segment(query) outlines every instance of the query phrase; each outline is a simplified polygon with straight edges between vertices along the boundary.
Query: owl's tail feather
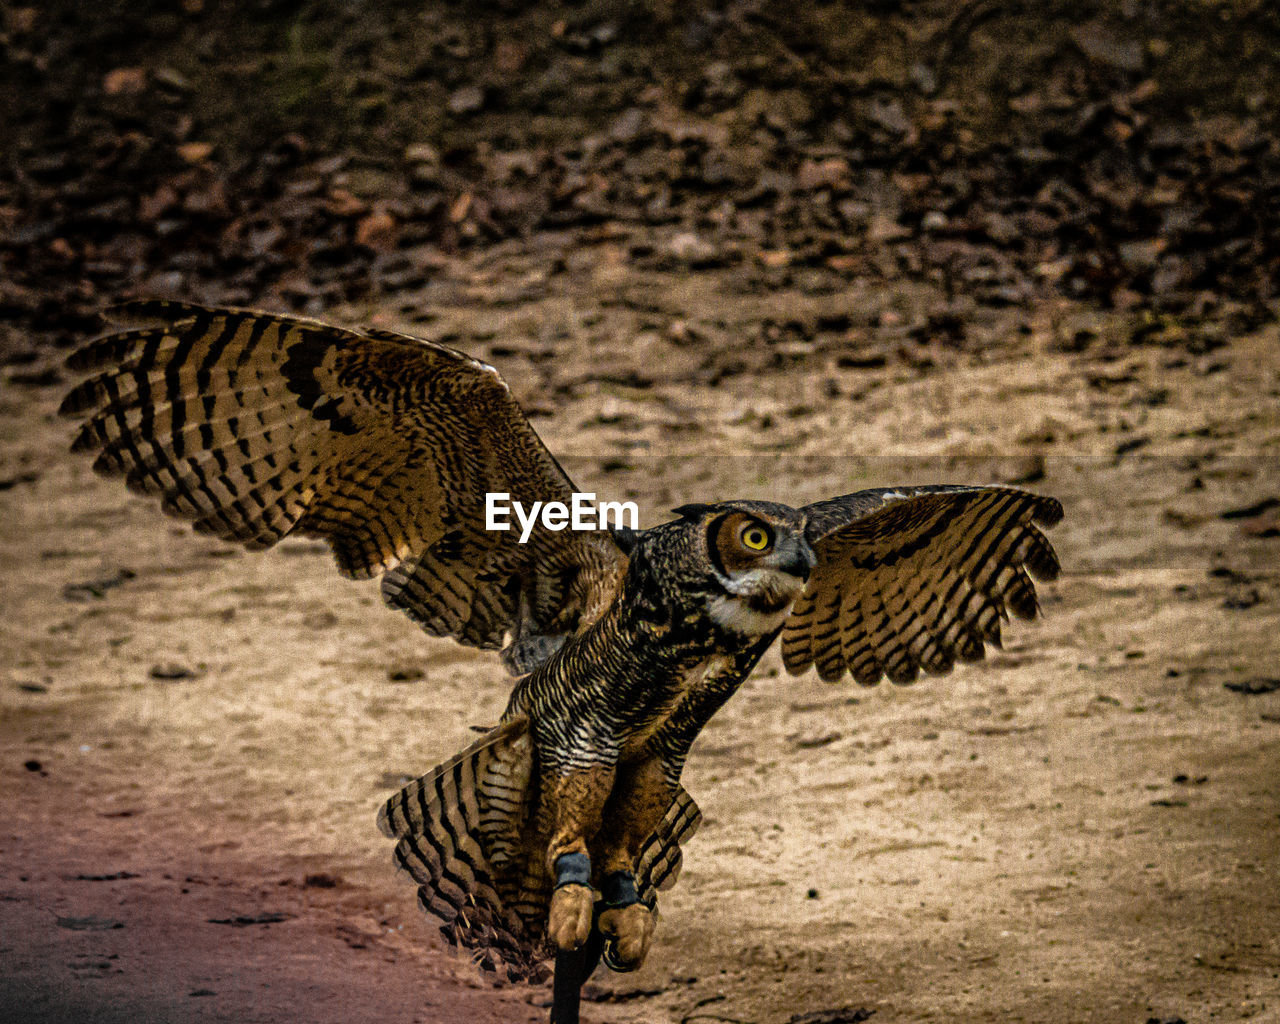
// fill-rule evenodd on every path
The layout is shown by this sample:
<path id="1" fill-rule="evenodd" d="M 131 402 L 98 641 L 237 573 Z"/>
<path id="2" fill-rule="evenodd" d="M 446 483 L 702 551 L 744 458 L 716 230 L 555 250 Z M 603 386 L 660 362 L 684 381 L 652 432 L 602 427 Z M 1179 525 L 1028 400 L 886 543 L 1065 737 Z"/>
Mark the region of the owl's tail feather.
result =
<path id="1" fill-rule="evenodd" d="M 664 817 L 641 849 L 637 860 L 636 877 L 637 890 L 642 902 L 656 910 L 657 891 L 667 889 L 674 885 L 679 875 L 682 864 L 681 844 L 691 838 L 701 824 L 702 814 L 695 801 L 683 787 L 678 787 L 674 798 Z"/>
<path id="2" fill-rule="evenodd" d="M 459 754 L 401 790 L 380 809 L 377 822 L 384 835 L 397 840 L 393 859 L 419 884 L 419 905 L 441 922 L 441 933 L 450 944 L 473 950 L 476 962 L 485 970 L 504 972 L 512 980 L 542 981 L 550 972 L 546 962 L 555 952 L 544 932 L 552 885 L 545 866 L 546 837 L 538 827 L 534 749 L 526 718 L 515 718 L 493 730 Z M 694 834 L 703 816 L 685 789 L 679 788 L 666 814 L 640 851 L 636 873 L 637 894 L 651 909 L 656 907 L 657 892 L 675 883 L 682 861 L 680 844 Z"/>
<path id="3" fill-rule="evenodd" d="M 397 840 L 394 861 L 419 884 L 419 904 L 441 922 L 441 933 L 449 943 L 474 950 L 477 963 L 486 970 L 503 970 L 513 980 L 539 980 L 547 974 L 543 961 L 550 952 L 541 933 L 546 919 L 522 917 L 518 910 L 537 907 L 540 884 L 541 857 L 524 855 L 528 846 L 533 750 L 526 719 L 511 719 L 392 797 L 378 812 L 378 826 L 386 836 Z"/>

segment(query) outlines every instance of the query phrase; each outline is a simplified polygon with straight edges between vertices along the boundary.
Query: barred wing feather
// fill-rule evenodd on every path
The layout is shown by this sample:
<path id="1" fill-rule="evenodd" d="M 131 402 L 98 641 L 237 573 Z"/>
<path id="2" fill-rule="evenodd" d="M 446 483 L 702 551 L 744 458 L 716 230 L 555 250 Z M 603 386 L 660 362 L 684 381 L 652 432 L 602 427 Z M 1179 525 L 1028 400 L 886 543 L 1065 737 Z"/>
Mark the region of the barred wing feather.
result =
<path id="1" fill-rule="evenodd" d="M 836 681 L 848 672 L 859 684 L 872 685 L 886 676 L 895 683 L 911 683 L 921 671 L 944 675 L 958 661 L 980 661 L 987 643 L 1001 645 L 1001 623 L 1012 614 L 1028 620 L 1039 610 L 1032 579 L 1052 580 L 1059 568 L 1055 552 L 1039 528 L 1052 526 L 1062 518 L 1059 502 L 1010 487 L 987 487 L 923 487 L 867 490 L 809 505 L 807 535 L 819 561 L 782 631 L 782 654 L 788 671 L 798 674 L 814 665 L 823 680 Z"/>
<path id="2" fill-rule="evenodd" d="M 292 532 L 320 536 L 330 544 L 343 574 L 362 579 L 383 573 L 383 596 L 433 633 L 481 647 L 498 647 L 511 631 L 564 635 L 599 612 L 625 559 L 607 535 L 537 530 L 529 545 L 517 545 L 514 535 L 484 530 L 485 494 L 503 490 L 519 501 L 570 501 L 574 485 L 544 446 L 494 368 L 447 347 L 391 332 L 347 330 L 298 317 L 146 300 L 122 306 L 113 314 L 128 327 L 90 342 L 68 360 L 71 368 L 95 373 L 66 396 L 60 412 L 83 421 L 72 448 L 97 453 L 96 470 L 124 477 L 133 489 L 160 497 L 164 510 L 192 522 L 196 529 L 255 548 L 267 548 Z M 538 597 L 521 620 L 520 594 Z"/>

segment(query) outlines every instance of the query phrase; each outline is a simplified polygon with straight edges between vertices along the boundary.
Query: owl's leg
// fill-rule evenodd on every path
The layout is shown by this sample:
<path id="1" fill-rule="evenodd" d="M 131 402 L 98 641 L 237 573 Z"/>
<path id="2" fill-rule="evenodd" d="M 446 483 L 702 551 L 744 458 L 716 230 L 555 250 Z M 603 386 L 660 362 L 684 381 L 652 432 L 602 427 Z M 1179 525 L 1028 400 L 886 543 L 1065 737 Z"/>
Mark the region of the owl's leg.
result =
<path id="1" fill-rule="evenodd" d="M 613 768 L 598 767 L 570 772 L 557 778 L 554 788 L 555 828 L 547 851 L 547 861 L 555 886 L 552 896 L 548 922 L 548 935 L 561 950 L 572 950 L 585 943 L 590 933 L 594 901 L 591 885 L 592 867 L 587 845 L 599 832 L 606 802 L 613 787 L 616 774 Z"/>
<path id="2" fill-rule="evenodd" d="M 609 940 L 605 952 L 606 963 L 614 970 L 627 971 L 637 969 L 646 957 L 655 926 L 654 915 L 647 906 L 639 902 L 634 875 L 635 864 L 641 847 L 661 821 L 675 793 L 675 783 L 656 757 L 622 769 L 606 810 L 604 823 L 596 843 L 603 899 L 606 908 L 600 916 L 599 929 Z"/>

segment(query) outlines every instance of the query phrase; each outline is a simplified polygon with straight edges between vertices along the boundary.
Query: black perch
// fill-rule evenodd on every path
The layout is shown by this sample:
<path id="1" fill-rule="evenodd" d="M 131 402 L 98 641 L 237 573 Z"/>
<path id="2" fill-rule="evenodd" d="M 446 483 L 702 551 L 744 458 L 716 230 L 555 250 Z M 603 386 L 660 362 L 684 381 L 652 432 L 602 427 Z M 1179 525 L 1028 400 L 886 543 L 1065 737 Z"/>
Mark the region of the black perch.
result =
<path id="1" fill-rule="evenodd" d="M 551 1024 L 579 1024 L 579 1015 L 582 986 L 594 971 L 602 956 L 604 945 L 604 938 L 598 928 L 593 926 L 587 941 L 581 948 L 571 951 L 558 950 L 555 959 L 552 1008 L 550 1020 Z"/>

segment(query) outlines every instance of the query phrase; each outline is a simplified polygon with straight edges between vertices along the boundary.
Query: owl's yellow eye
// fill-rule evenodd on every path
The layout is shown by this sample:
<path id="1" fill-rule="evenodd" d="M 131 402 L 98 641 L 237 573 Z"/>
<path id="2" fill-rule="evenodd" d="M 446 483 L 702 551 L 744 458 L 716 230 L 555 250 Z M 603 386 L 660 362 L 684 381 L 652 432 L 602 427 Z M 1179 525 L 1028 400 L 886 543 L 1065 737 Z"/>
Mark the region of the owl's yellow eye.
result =
<path id="1" fill-rule="evenodd" d="M 749 524 L 741 530 L 740 538 L 744 547 L 754 551 L 762 551 L 767 549 L 772 541 L 768 530 L 762 526 L 754 524 Z"/>

